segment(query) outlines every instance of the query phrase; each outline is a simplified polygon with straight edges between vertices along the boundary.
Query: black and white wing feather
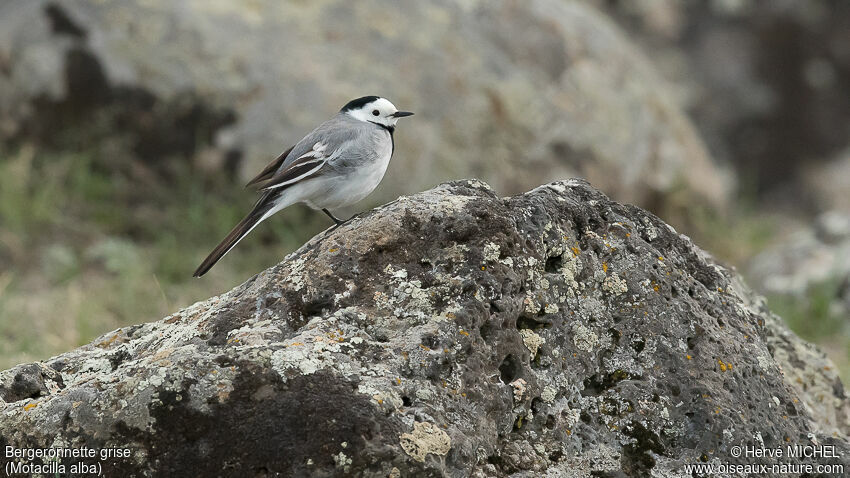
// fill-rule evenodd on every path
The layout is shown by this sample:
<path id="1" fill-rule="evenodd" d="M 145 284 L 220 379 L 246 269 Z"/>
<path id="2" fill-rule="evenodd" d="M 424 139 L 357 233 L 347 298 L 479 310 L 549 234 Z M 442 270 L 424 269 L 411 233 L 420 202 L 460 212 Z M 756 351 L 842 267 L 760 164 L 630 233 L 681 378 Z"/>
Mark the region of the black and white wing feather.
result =
<path id="1" fill-rule="evenodd" d="M 278 170 L 274 175 L 263 181 L 257 183 L 257 187 L 262 190 L 269 190 L 288 187 L 298 182 L 317 177 L 321 175 L 330 161 L 340 154 L 338 149 L 329 152 L 327 143 L 320 142 L 316 142 L 310 150 L 294 159 L 290 162 Z"/>
<path id="2" fill-rule="evenodd" d="M 271 162 L 256 176 L 247 183 L 245 187 L 248 187 L 266 181 L 275 175 L 284 163 L 286 159 L 291 153 L 295 146 L 292 146 L 278 156 Z"/>

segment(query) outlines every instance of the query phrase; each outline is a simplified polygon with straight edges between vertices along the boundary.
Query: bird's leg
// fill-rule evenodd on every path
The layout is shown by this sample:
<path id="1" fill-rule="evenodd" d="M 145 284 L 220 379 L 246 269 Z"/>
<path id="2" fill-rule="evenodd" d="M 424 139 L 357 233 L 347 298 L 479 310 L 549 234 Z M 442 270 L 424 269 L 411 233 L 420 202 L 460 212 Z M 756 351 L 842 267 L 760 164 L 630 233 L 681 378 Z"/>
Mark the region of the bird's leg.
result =
<path id="1" fill-rule="evenodd" d="M 345 221 L 342 221 L 334 216 L 328 209 L 324 208 L 321 210 L 327 215 L 334 221 L 335 225 L 335 227 L 344 224 Z"/>

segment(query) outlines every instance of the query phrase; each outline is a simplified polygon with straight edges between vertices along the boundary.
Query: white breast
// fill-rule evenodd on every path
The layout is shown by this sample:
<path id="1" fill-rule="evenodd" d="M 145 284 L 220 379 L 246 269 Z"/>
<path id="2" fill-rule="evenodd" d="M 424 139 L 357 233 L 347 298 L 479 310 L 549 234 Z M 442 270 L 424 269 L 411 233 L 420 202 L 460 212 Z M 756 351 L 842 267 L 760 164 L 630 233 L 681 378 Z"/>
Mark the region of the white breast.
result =
<path id="1" fill-rule="evenodd" d="M 383 178 L 389 164 L 392 154 L 392 141 L 388 132 L 383 130 L 377 130 L 375 140 L 371 143 L 375 145 L 374 151 L 364 151 L 364 161 L 360 161 L 357 168 L 349 171 L 345 176 L 327 179 L 327 192 L 322 199 L 311 200 L 312 204 L 321 208 L 333 209 L 353 204 L 360 201 L 370 194 L 376 188 Z"/>

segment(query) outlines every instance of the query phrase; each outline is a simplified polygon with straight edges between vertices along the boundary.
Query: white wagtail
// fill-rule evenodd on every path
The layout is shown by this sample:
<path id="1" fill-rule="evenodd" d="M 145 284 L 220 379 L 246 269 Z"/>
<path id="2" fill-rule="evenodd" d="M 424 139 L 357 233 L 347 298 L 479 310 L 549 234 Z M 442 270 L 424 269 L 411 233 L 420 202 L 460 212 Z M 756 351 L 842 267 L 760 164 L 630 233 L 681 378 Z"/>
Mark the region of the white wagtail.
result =
<path id="1" fill-rule="evenodd" d="M 394 149 L 393 133 L 398 119 L 414 113 L 399 110 L 387 99 L 375 96 L 366 96 L 348 102 L 334 117 L 320 125 L 296 144 L 281 154 L 247 184 L 256 187 L 263 193 L 251 212 L 240 221 L 194 272 L 195 277 L 202 276 L 258 224 L 275 213 L 295 203 L 302 202 L 315 209 L 320 209 L 338 225 L 345 223 L 333 216 L 329 209 L 350 205 L 363 199 L 373 191 L 383 178 Z"/>

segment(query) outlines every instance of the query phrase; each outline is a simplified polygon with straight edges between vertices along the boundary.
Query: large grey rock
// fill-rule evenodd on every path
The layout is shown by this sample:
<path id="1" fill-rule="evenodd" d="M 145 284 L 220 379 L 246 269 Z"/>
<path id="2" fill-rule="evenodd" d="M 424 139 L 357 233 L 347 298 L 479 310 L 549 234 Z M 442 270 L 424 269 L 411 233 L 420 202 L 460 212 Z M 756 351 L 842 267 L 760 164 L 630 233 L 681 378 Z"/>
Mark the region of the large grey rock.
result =
<path id="1" fill-rule="evenodd" d="M 64 355 L 0 373 L 0 445 L 19 447 L 67 446 L 128 447 L 132 457 L 102 463 L 109 476 L 497 476 L 691 476 L 683 466 L 701 462 L 727 463 L 732 445 L 774 446 L 817 443 L 834 446 L 849 466 L 850 405 L 828 359 L 792 334 L 735 275 L 650 213 L 612 201 L 580 180 L 547 184 L 522 195 L 502 199 L 480 181 L 458 181 L 387 204 L 335 230 L 322 233 L 278 264 L 230 291 L 155 322 L 116 330 Z M 742 460 L 772 464 L 768 458 Z"/>
<path id="2" fill-rule="evenodd" d="M 160 0 L 132 2 L 17 0 L 0 4 L 0 97 L 0 137 L 90 148 L 104 143 L 113 162 L 116 151 L 130 150 L 154 164 L 174 155 L 193 156 L 201 168 L 230 167 L 245 179 L 353 97 L 377 93 L 418 114 L 398 129 L 396 158 L 381 191 L 386 198 L 466 175 L 481 176 L 502 191 L 517 193 L 544 182 L 581 174 L 618 199 L 666 211 L 698 203 L 723 204 L 728 196 L 730 181 L 712 162 L 700 140 L 640 51 L 602 13 L 580 2 L 559 0 L 511 1 L 377 1 L 284 2 L 261 0 L 250 4 Z"/>

